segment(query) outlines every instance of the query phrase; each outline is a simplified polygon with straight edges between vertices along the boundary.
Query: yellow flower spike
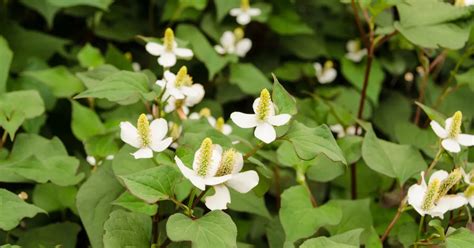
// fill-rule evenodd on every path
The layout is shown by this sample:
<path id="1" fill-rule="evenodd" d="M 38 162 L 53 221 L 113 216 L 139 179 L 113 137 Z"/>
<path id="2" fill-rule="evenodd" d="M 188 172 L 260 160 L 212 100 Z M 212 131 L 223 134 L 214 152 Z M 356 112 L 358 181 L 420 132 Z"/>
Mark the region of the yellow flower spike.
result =
<path id="1" fill-rule="evenodd" d="M 142 142 L 142 145 L 145 146 L 149 145 L 151 141 L 150 138 L 150 133 L 149 122 L 147 117 L 145 114 L 141 114 L 138 119 L 137 124 L 137 128 L 139 136 Z"/>
<path id="2" fill-rule="evenodd" d="M 131 52 L 126 52 L 125 54 L 124 52 L 124 56 L 128 61 L 132 61 L 132 56 Z"/>
<path id="3" fill-rule="evenodd" d="M 465 0 L 456 0 L 454 5 L 456 6 L 463 7 L 465 6 Z"/>
<path id="4" fill-rule="evenodd" d="M 248 10 L 250 7 L 249 0 L 241 0 L 241 9 L 244 10 Z"/>
<path id="5" fill-rule="evenodd" d="M 245 34 L 243 29 L 240 27 L 236 27 L 238 28 L 234 29 L 234 34 L 236 42 L 237 41 L 239 41 L 243 39 Z"/>
<path id="6" fill-rule="evenodd" d="M 215 129 L 218 130 L 219 132 L 223 132 L 225 122 L 223 118 L 221 117 L 220 117 L 216 120 Z"/>
<path id="7" fill-rule="evenodd" d="M 445 196 L 452 187 L 457 184 L 462 177 L 461 169 L 457 168 L 450 173 L 447 178 L 443 180 L 438 190 L 438 194 L 436 199 L 435 200 L 436 203 L 441 197 Z"/>
<path id="8" fill-rule="evenodd" d="M 208 108 L 202 108 L 199 113 L 200 116 L 203 117 L 210 117 L 211 115 L 211 110 Z"/>
<path id="9" fill-rule="evenodd" d="M 178 88 L 184 86 L 191 86 L 193 82 L 192 79 L 192 77 L 188 75 L 186 66 L 182 66 L 176 75 L 175 84 L 176 87 Z"/>
<path id="10" fill-rule="evenodd" d="M 474 196 L 474 185 L 470 185 L 464 192 L 464 194 L 466 197 L 470 197 Z"/>
<path id="11" fill-rule="evenodd" d="M 164 38 L 164 46 L 167 51 L 172 51 L 174 47 L 174 33 L 172 29 L 171 28 L 167 28 L 165 31 Z"/>
<path id="12" fill-rule="evenodd" d="M 199 176 L 204 177 L 207 175 L 211 163 L 212 157 L 213 143 L 211 139 L 209 138 L 205 138 L 202 142 L 200 147 L 200 151 L 198 157 L 198 161 L 199 167 L 197 173 Z"/>
<path id="13" fill-rule="evenodd" d="M 271 99 L 269 91 L 267 89 L 263 89 L 261 92 L 260 96 L 260 100 L 256 110 L 257 118 L 261 120 L 265 120 L 267 118 L 271 103 Z"/>
<path id="14" fill-rule="evenodd" d="M 434 207 L 435 202 L 438 197 L 438 193 L 440 186 L 441 182 L 437 179 L 433 179 L 431 183 L 429 183 L 426 193 L 421 206 L 422 210 L 427 211 Z"/>
<path id="15" fill-rule="evenodd" d="M 216 173 L 216 176 L 223 176 L 231 174 L 233 170 L 234 163 L 236 151 L 235 150 L 231 148 L 232 149 L 227 150 L 223 153 L 221 163 L 220 161 L 219 167 Z"/>
<path id="16" fill-rule="evenodd" d="M 324 69 L 330 69 L 334 67 L 334 63 L 330 60 L 327 60 L 324 64 Z"/>
<path id="17" fill-rule="evenodd" d="M 456 137 L 461 133 L 462 117 L 462 112 L 460 111 L 456 111 L 452 117 L 452 121 L 449 132 L 449 137 L 453 137 L 452 138 Z"/>

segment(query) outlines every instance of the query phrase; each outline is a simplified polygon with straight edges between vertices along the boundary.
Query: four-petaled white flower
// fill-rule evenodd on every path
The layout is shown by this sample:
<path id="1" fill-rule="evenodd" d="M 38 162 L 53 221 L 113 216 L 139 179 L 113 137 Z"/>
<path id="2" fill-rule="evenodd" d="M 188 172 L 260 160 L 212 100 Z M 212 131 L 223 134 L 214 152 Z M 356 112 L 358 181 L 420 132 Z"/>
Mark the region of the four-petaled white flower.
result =
<path id="1" fill-rule="evenodd" d="M 148 42 L 145 47 L 148 53 L 155 56 L 158 56 L 158 63 L 162 66 L 166 68 L 172 67 L 176 64 L 177 58 L 189 59 L 193 57 L 193 53 L 192 50 L 185 48 L 179 48 L 174 38 L 174 34 L 172 29 L 167 28 L 165 32 L 163 40 L 163 45 L 155 42 Z"/>
<path id="2" fill-rule="evenodd" d="M 157 80 L 156 84 L 160 86 L 165 92 L 163 95 L 163 99 L 167 99 L 170 95 L 176 99 L 179 100 L 186 98 L 190 98 L 187 100 L 193 102 L 196 104 L 201 101 L 203 97 L 205 92 L 203 86 L 200 84 L 194 84 L 191 76 L 187 72 L 187 66 L 182 66 L 176 75 L 169 71 L 168 70 L 164 72 L 164 76 L 162 80 Z"/>
<path id="3" fill-rule="evenodd" d="M 340 124 L 334 124 L 336 125 L 331 125 L 330 128 L 331 131 L 337 134 L 337 138 L 341 138 L 347 135 L 354 135 L 359 135 L 362 133 L 362 129 L 359 128 L 358 132 L 356 133 L 356 127 L 354 126 L 349 126 L 346 128 L 345 128 Z"/>
<path id="4" fill-rule="evenodd" d="M 360 62 L 365 55 L 367 55 L 367 49 L 363 48 L 362 50 L 360 41 L 356 40 L 349 40 L 346 44 L 346 48 L 348 52 L 345 56 L 348 59 L 354 62 Z"/>
<path id="5" fill-rule="evenodd" d="M 474 5 L 474 0 L 456 0 L 455 2 L 455 6 L 463 7 L 467 6 L 471 6 Z"/>
<path id="6" fill-rule="evenodd" d="M 419 214 L 423 216 L 427 214 L 433 217 L 438 217 L 442 219 L 445 213 L 451 210 L 459 208 L 467 203 L 466 199 L 460 195 L 447 195 L 448 191 L 460 180 L 462 176 L 460 170 L 456 169 L 452 173 L 448 174 L 446 171 L 440 170 L 432 174 L 427 185 L 424 176 L 424 172 L 421 173 L 422 179 L 421 184 L 415 184 L 410 187 L 408 191 L 408 202 Z"/>
<path id="7" fill-rule="evenodd" d="M 228 188 L 229 187 L 241 193 L 247 193 L 257 185 L 259 181 L 258 173 L 252 170 L 241 172 L 244 163 L 242 154 L 232 149 L 228 150 L 224 151 L 217 171 L 216 176 L 220 177 L 229 175 L 231 177 L 221 184 L 214 185 L 215 194 L 205 198 L 205 205 L 211 210 L 221 210 L 227 208 L 227 204 L 231 202 L 230 194 Z"/>
<path id="8" fill-rule="evenodd" d="M 132 154 L 136 159 L 145 158 L 149 158 L 153 157 L 153 151 L 158 152 L 163 151 L 169 147 L 173 139 L 170 137 L 165 138 L 168 131 L 167 123 L 165 119 L 157 119 L 153 120 L 150 124 L 145 114 L 141 114 L 137 122 L 137 129 L 129 122 L 120 122 L 121 134 L 121 139 L 126 143 L 140 150 Z"/>
<path id="9" fill-rule="evenodd" d="M 220 39 L 220 45 L 214 46 L 215 50 L 221 55 L 228 54 L 234 54 L 240 57 L 244 57 L 251 48 L 252 44 L 251 40 L 247 38 L 244 38 L 244 32 L 242 28 L 235 28 L 234 32 L 228 31 L 224 32 Z"/>
<path id="10" fill-rule="evenodd" d="M 239 112 L 233 112 L 230 117 L 234 123 L 238 126 L 242 128 L 252 128 L 256 127 L 254 133 L 255 137 L 264 142 L 268 144 L 272 142 L 276 139 L 276 132 L 274 126 L 280 126 L 284 125 L 289 122 L 291 116 L 288 114 L 283 114 L 275 115 L 275 107 L 271 99 L 270 94 L 266 88 L 261 91 L 260 97 L 256 99 L 253 104 L 253 109 L 256 114 L 247 114 Z"/>
<path id="11" fill-rule="evenodd" d="M 445 127 L 443 128 L 439 123 L 434 120 L 430 122 L 431 127 L 438 137 L 442 139 L 441 145 L 445 149 L 450 152 L 457 153 L 461 151 L 461 145 L 466 146 L 474 146 L 474 135 L 464 134 L 461 133 L 462 117 L 462 113 L 458 110 L 453 116 L 445 120 Z"/>
<path id="12" fill-rule="evenodd" d="M 334 67 L 334 65 L 332 61 L 329 60 L 324 63 L 324 66 L 319 63 L 315 63 L 313 64 L 316 74 L 316 76 L 318 80 L 321 84 L 325 84 L 333 82 L 337 76 L 337 71 Z"/>
<path id="13" fill-rule="evenodd" d="M 241 0 L 241 3 L 240 8 L 235 8 L 230 10 L 230 15 L 236 17 L 237 17 L 237 22 L 241 25 L 247 25 L 251 20 L 252 16 L 257 16 L 261 14 L 261 10 L 257 8 L 251 8 L 249 2 L 249 0 Z"/>
<path id="14" fill-rule="evenodd" d="M 211 115 L 211 111 L 207 108 L 202 108 L 199 113 L 194 112 L 189 115 L 189 119 L 193 120 L 197 120 L 203 117 L 207 119 L 208 123 L 217 130 L 222 133 L 226 135 L 228 135 L 232 133 L 232 128 L 230 125 L 226 124 L 225 123 L 224 119 L 221 117 L 217 118 L 217 120 Z"/>
<path id="15" fill-rule="evenodd" d="M 195 152 L 192 169 L 188 168 L 181 160 L 178 156 L 175 156 L 175 161 L 183 176 L 190 180 L 192 184 L 201 190 L 205 190 L 206 185 L 217 185 L 222 183 L 226 181 L 232 177 L 231 175 L 216 176 L 219 166 L 221 160 L 222 152 L 222 147 L 217 144 L 213 144 L 211 138 L 207 138 L 202 141 L 200 148 Z"/>

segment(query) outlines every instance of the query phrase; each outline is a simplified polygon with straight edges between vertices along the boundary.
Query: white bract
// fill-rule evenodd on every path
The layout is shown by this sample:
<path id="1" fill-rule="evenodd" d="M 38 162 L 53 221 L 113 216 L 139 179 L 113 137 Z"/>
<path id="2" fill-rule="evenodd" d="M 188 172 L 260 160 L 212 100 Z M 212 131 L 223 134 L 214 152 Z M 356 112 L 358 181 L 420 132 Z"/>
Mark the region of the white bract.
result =
<path id="1" fill-rule="evenodd" d="M 228 54 L 234 54 L 240 57 L 244 57 L 251 48 L 252 44 L 251 40 L 247 38 L 244 38 L 244 32 L 242 28 L 235 28 L 234 32 L 228 31 L 224 32 L 220 39 L 220 45 L 214 46 L 215 50 L 221 55 Z"/>
<path id="2" fill-rule="evenodd" d="M 197 120 L 201 118 L 206 118 L 209 124 L 217 130 L 222 133 L 226 135 L 228 135 L 232 132 L 232 128 L 230 125 L 226 124 L 225 123 L 224 119 L 221 117 L 217 118 L 217 120 L 211 115 L 211 111 L 207 108 L 202 108 L 199 113 L 194 112 L 189 115 L 189 119 L 196 120 Z"/>
<path id="3" fill-rule="evenodd" d="M 232 175 L 216 176 L 216 172 L 218 171 L 222 153 L 222 146 L 215 144 L 213 144 L 211 138 L 207 138 L 202 141 L 200 148 L 195 152 L 192 169 L 188 168 L 181 160 L 178 156 L 175 156 L 175 161 L 178 167 L 184 176 L 189 179 L 192 184 L 201 190 L 205 190 L 206 185 L 217 185 L 222 183 L 226 181 L 231 178 Z"/>
<path id="4" fill-rule="evenodd" d="M 346 53 L 345 57 L 350 60 L 354 62 L 360 62 L 365 55 L 367 55 L 367 49 L 363 48 L 362 50 L 360 41 L 356 40 L 349 40 L 346 44 L 346 48 L 348 52 Z"/>
<path id="5" fill-rule="evenodd" d="M 424 172 L 421 173 L 422 179 L 421 184 L 415 184 L 410 187 L 408 191 L 408 202 L 419 214 L 423 216 L 427 214 L 433 217 L 443 218 L 445 213 L 451 210 L 459 208 L 467 203 L 466 199 L 460 195 L 447 195 L 448 191 L 461 179 L 462 175 L 458 168 L 449 174 L 446 171 L 440 170 L 432 174 L 427 185 L 424 176 Z"/>
<path id="6" fill-rule="evenodd" d="M 466 200 L 471 206 L 472 207 L 474 207 L 474 185 L 473 176 L 474 171 L 469 172 L 471 173 L 466 173 L 461 167 L 461 171 L 463 176 L 463 180 L 468 186 L 464 191 L 458 195 L 464 196 Z"/>
<path id="7" fill-rule="evenodd" d="M 321 84 L 325 84 L 333 82 L 337 76 L 337 71 L 338 70 L 334 69 L 334 65 L 332 61 L 329 60 L 324 63 L 324 66 L 319 63 L 315 63 L 313 64 L 316 74 L 316 76 L 318 80 Z"/>
<path id="8" fill-rule="evenodd" d="M 155 119 L 150 124 L 145 114 L 141 114 L 137 122 L 137 127 L 133 126 L 130 122 L 120 122 L 121 134 L 121 139 L 126 143 L 140 150 L 132 154 L 136 159 L 145 158 L 149 158 L 153 157 L 153 151 L 158 152 L 163 151 L 169 147 L 172 142 L 172 138 L 170 137 L 165 138 L 168 131 L 167 123 L 165 119 Z"/>
<path id="9" fill-rule="evenodd" d="M 474 135 L 464 134 L 461 133 L 462 117 L 462 113 L 458 110 L 453 116 L 445 120 L 445 124 L 444 129 L 440 124 L 434 120 L 430 122 L 431 127 L 437 136 L 442 139 L 441 144 L 444 149 L 451 152 L 456 153 L 461 152 L 461 145 L 466 146 L 474 146 Z"/>
<path id="10" fill-rule="evenodd" d="M 336 133 L 338 138 L 341 138 L 347 135 L 354 135 L 359 135 L 362 133 L 362 129 L 359 128 L 358 132 L 356 133 L 356 127 L 354 126 L 349 126 L 346 128 L 345 128 L 340 124 L 330 125 L 330 130 L 335 133 Z"/>
<path id="11" fill-rule="evenodd" d="M 201 101 L 204 95 L 204 87 L 200 84 L 194 84 L 191 76 L 187 72 L 187 66 L 182 66 L 176 75 L 169 71 L 168 70 L 164 72 L 164 78 L 161 80 L 157 80 L 156 84 L 166 91 L 163 95 L 163 99 L 167 99 L 170 95 L 171 96 L 178 100 L 186 98 L 190 98 L 189 100 L 197 103 Z"/>
<path id="12" fill-rule="evenodd" d="M 246 25 L 250 22 L 252 17 L 257 16 L 261 14 L 261 10 L 257 8 L 251 8 L 249 2 L 249 0 L 241 0 L 241 4 L 240 8 L 235 8 L 230 10 L 230 15 L 236 17 L 237 17 L 237 22 L 241 25 Z"/>
<path id="13" fill-rule="evenodd" d="M 88 156 L 87 155 L 86 160 L 91 166 L 98 166 L 102 164 L 103 162 L 103 160 L 98 160 L 93 156 Z M 109 155 L 105 157 L 105 160 L 112 160 L 114 159 L 114 155 Z"/>
<path id="14" fill-rule="evenodd" d="M 221 210 L 227 208 L 227 204 L 231 202 L 230 194 L 228 187 L 229 187 L 241 193 L 247 193 L 257 185 L 259 181 L 258 174 L 252 170 L 241 172 L 244 163 L 242 154 L 232 149 L 224 151 L 216 174 L 217 177 L 230 176 L 230 178 L 221 184 L 214 185 L 215 194 L 205 198 L 205 205 L 211 210 Z"/>
<path id="15" fill-rule="evenodd" d="M 268 144 L 272 142 L 276 139 L 276 132 L 274 126 L 280 126 L 284 125 L 289 122 L 291 116 L 288 114 L 283 114 L 275 115 L 275 107 L 271 99 L 270 94 L 266 88 L 261 91 L 260 97 L 256 99 L 253 104 L 253 109 L 255 114 L 247 114 L 239 112 L 233 112 L 230 117 L 234 123 L 238 126 L 242 128 L 252 128 L 256 127 L 254 133 L 255 137 L 264 142 Z"/>
<path id="16" fill-rule="evenodd" d="M 174 34 L 172 29 L 167 28 L 163 39 L 163 45 L 155 42 L 148 42 L 145 47 L 148 53 L 155 56 L 158 56 L 158 63 L 162 66 L 166 68 L 174 66 L 176 64 L 177 58 L 189 59 L 193 57 L 193 53 L 192 50 L 185 48 L 179 48 L 174 38 Z"/>

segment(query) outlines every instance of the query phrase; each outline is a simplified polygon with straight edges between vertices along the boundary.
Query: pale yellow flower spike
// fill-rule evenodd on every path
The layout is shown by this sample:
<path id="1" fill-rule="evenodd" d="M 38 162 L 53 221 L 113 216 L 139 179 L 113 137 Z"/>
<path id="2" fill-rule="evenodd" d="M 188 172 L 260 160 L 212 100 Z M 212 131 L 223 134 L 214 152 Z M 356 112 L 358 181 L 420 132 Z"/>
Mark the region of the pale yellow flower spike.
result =
<path id="1" fill-rule="evenodd" d="M 246 10 L 248 10 L 250 7 L 249 0 L 241 0 L 241 9 Z"/>
<path id="2" fill-rule="evenodd" d="M 450 173 L 447 178 L 443 180 L 440 186 L 438 191 L 438 195 L 434 202 L 437 202 L 441 197 L 445 196 L 452 187 L 457 184 L 462 177 L 461 169 L 457 168 Z"/>
<path id="3" fill-rule="evenodd" d="M 449 137 L 456 137 L 461 133 L 462 117 L 462 113 L 461 111 L 457 111 L 453 116 L 451 126 L 449 132 Z"/>
<path id="4" fill-rule="evenodd" d="M 220 117 L 216 120 L 215 129 L 219 131 L 219 132 L 223 132 L 224 128 L 224 123 L 225 125 L 224 119 L 221 117 Z"/>
<path id="5" fill-rule="evenodd" d="M 209 108 L 202 108 L 199 113 L 200 116 L 205 117 L 209 117 L 211 116 L 211 112 Z"/>
<path id="6" fill-rule="evenodd" d="M 263 89 L 261 92 L 260 97 L 260 101 L 257 107 L 256 113 L 258 118 L 261 120 L 265 120 L 267 116 L 270 109 L 271 99 L 269 91 L 267 89 Z"/>
<path id="7" fill-rule="evenodd" d="M 234 29 L 234 34 L 236 42 L 237 41 L 239 41 L 243 39 L 245 34 L 244 35 L 244 30 L 240 27 L 236 27 L 238 28 Z"/>
<path id="8" fill-rule="evenodd" d="M 164 46 L 167 51 L 171 51 L 173 50 L 174 42 L 174 33 L 172 29 L 171 28 L 167 28 L 165 31 L 164 38 Z"/>
<path id="9" fill-rule="evenodd" d="M 192 77 L 188 75 L 186 66 L 182 66 L 176 75 L 175 84 L 177 88 L 184 86 L 191 86 L 193 82 L 192 79 Z"/>
<path id="10" fill-rule="evenodd" d="M 198 162 L 200 165 L 197 172 L 198 175 L 204 177 L 207 175 L 211 163 L 212 155 L 213 143 L 211 139 L 209 138 L 205 138 L 201 144 L 200 148 L 200 152 L 198 156 Z"/>
<path id="11" fill-rule="evenodd" d="M 429 183 L 425 196 L 423 200 L 422 207 L 421 205 L 422 210 L 427 211 L 434 207 L 435 202 L 438 197 L 438 194 L 440 186 L 440 181 L 437 179 L 433 179 L 431 183 Z"/>
<path id="12" fill-rule="evenodd" d="M 142 142 L 143 147 L 144 146 L 147 146 L 151 142 L 149 134 L 150 134 L 149 122 L 147 117 L 145 114 L 141 114 L 138 119 L 137 123 L 137 127 L 138 133 Z"/>
<path id="13" fill-rule="evenodd" d="M 223 176 L 231 174 L 233 169 L 236 152 L 234 149 L 229 149 L 224 152 L 218 169 L 216 173 L 216 176 Z"/>

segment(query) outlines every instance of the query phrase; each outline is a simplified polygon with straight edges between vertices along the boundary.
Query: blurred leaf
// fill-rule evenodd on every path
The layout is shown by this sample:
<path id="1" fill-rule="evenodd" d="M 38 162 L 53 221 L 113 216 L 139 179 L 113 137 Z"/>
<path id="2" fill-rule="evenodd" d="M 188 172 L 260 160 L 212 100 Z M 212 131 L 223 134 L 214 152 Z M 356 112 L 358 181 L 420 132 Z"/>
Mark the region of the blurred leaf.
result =
<path id="1" fill-rule="evenodd" d="M 78 224 L 70 222 L 64 222 L 60 223 L 50 224 L 46 226 L 36 228 L 29 230 L 20 236 L 18 242 L 19 245 L 24 248 L 51 247 L 72 247 L 76 246 L 77 236 L 82 228 Z"/>
<path id="2" fill-rule="evenodd" d="M 104 247 L 149 247 L 151 238 L 151 219 L 149 216 L 137 213 L 129 212 L 122 210 L 115 210 L 110 215 L 104 225 L 105 232 L 103 239 Z"/>
<path id="3" fill-rule="evenodd" d="M 329 238 L 325 237 L 318 237 L 316 238 L 310 239 L 305 241 L 300 247 L 303 248 L 355 248 L 359 247 L 357 244 L 357 246 L 341 243 L 334 241 Z"/>
<path id="4" fill-rule="evenodd" d="M 86 71 L 77 73 L 76 75 L 84 84 L 87 88 L 94 88 L 94 87 L 99 85 L 103 79 L 104 80 L 107 77 L 119 71 L 117 68 L 111 65 L 106 64 L 101 66 L 100 66 L 91 70 Z"/>
<path id="5" fill-rule="evenodd" d="M 449 248 L 459 248 L 468 247 L 472 245 L 474 241 L 474 234 L 469 230 L 465 228 L 460 228 L 455 231 L 447 236 L 446 243 L 446 247 Z"/>
<path id="6" fill-rule="evenodd" d="M 293 96 L 290 95 L 280 83 L 277 78 L 273 75 L 274 82 L 273 84 L 272 99 L 278 108 L 279 113 L 287 113 L 291 115 L 295 115 L 297 113 L 296 102 Z"/>
<path id="7" fill-rule="evenodd" d="M 0 212 L 2 213 L 0 216 L 0 229 L 8 231 L 16 227 L 20 222 L 23 218 L 27 217 L 31 218 L 39 213 L 46 213 L 44 210 L 33 205 L 25 202 L 16 195 L 5 189 L 0 189 Z"/>
<path id="8" fill-rule="evenodd" d="M 77 189 L 75 186 L 68 186 L 64 187 L 60 186 L 50 183 L 44 184 L 37 184 L 34 189 L 33 194 L 33 202 L 34 204 L 48 212 L 61 211 L 69 208 L 75 213 L 77 213 L 75 203 L 76 199 Z"/>
<path id="9" fill-rule="evenodd" d="M 88 43 L 78 51 L 77 57 L 81 66 L 87 68 L 94 68 L 99 66 L 105 63 L 105 61 L 99 49 L 94 47 Z"/>
<path id="10" fill-rule="evenodd" d="M 129 210 L 136 213 L 141 213 L 150 216 L 152 216 L 156 214 L 158 210 L 158 205 L 156 204 L 150 204 L 146 203 L 142 200 L 136 197 L 127 191 L 122 194 L 116 200 L 111 203 L 118 206 L 120 206 Z"/>
<path id="11" fill-rule="evenodd" d="M 54 17 L 56 14 L 60 9 L 60 7 L 52 5 L 49 1 L 50 0 L 21 0 L 21 3 L 33 9 L 43 16 L 45 19 L 50 29 L 53 25 Z"/>
<path id="12" fill-rule="evenodd" d="M 430 119 L 435 121 L 442 125 L 444 124 L 446 117 L 442 114 L 435 110 L 419 102 L 414 102 L 427 114 Z"/>
<path id="13" fill-rule="evenodd" d="M 82 82 L 69 71 L 66 67 L 62 66 L 58 66 L 56 67 L 43 70 L 27 71 L 22 74 L 24 75 L 33 78 L 48 86 L 52 91 L 55 96 L 60 97 L 70 97 L 77 93 L 81 92 L 84 88 Z"/>
<path id="14" fill-rule="evenodd" d="M 120 150 L 119 143 L 116 139 L 116 133 L 112 132 L 106 134 L 94 136 L 84 141 L 84 147 L 86 154 L 91 156 L 104 158 L 110 155 L 116 154 Z"/>
<path id="15" fill-rule="evenodd" d="M 220 22 L 228 13 L 232 8 L 239 8 L 240 6 L 240 1 L 238 0 L 214 0 L 214 3 L 216 7 L 217 17 L 217 21 Z"/>
<path id="16" fill-rule="evenodd" d="M 342 211 L 342 218 L 338 224 L 324 227 L 333 235 L 340 234 L 353 230 L 357 228 L 363 228 L 366 234 L 369 232 L 372 225 L 372 216 L 370 210 L 370 199 L 362 199 L 360 200 L 333 200 L 329 201 L 326 205 L 333 207 L 340 208 Z M 361 240 L 364 241 L 364 235 L 362 235 Z"/>
<path id="17" fill-rule="evenodd" d="M 231 202 L 229 205 L 229 209 L 236 211 L 245 212 L 262 216 L 270 219 L 271 216 L 266 206 L 264 197 L 257 197 L 253 191 L 244 194 L 236 191 L 230 188 Z"/>
<path id="18" fill-rule="evenodd" d="M 169 217 L 166 226 L 167 236 L 173 241 L 191 241 L 194 248 L 223 247 L 236 247 L 237 229 L 230 216 L 221 211 L 212 211 L 195 220 L 189 218 L 181 213 L 177 213 Z"/>
<path id="19" fill-rule="evenodd" d="M 65 7 L 81 6 L 82 5 L 90 6 L 99 8 L 103 10 L 107 10 L 109 6 L 110 5 L 115 1 L 113 0 L 48 0 L 46 1 L 55 6 L 64 8 Z"/>
<path id="20" fill-rule="evenodd" d="M 229 80 L 231 84 L 235 84 L 244 92 L 248 94 L 255 95 L 259 95 L 262 89 L 265 88 L 270 89 L 272 86 L 270 82 L 267 78 L 258 68 L 253 65 L 249 63 L 240 63 L 236 64 L 230 64 L 230 76 Z"/>
<path id="21" fill-rule="evenodd" d="M 151 168 L 156 167 L 156 164 L 150 159 L 135 159 L 131 153 L 134 153 L 137 149 L 128 145 L 124 145 L 115 156 L 115 157 L 112 163 L 114 172 L 118 176 L 124 176 L 144 170 Z"/>
<path id="22" fill-rule="evenodd" d="M 377 105 L 379 96 L 385 76 L 381 66 L 375 59 L 372 63 L 367 89 L 367 97 L 371 100 L 373 104 Z M 364 76 L 365 72 L 365 63 L 361 63 L 357 64 L 345 58 L 341 62 L 342 69 L 342 73 L 347 80 L 358 90 L 361 91 L 363 87 Z"/>
<path id="23" fill-rule="evenodd" d="M 310 26 L 308 26 L 294 10 L 287 9 L 278 15 L 271 15 L 268 20 L 268 24 L 270 28 L 278 34 L 283 35 L 310 35 L 314 33 Z"/>
<path id="24" fill-rule="evenodd" d="M 100 119 L 94 111 L 82 105 L 76 101 L 71 101 L 72 105 L 72 115 L 71 128 L 73 133 L 79 140 L 84 141 L 94 136 L 101 134 L 105 132 L 105 128 L 103 124 Z"/>
<path id="25" fill-rule="evenodd" d="M 114 66 L 121 70 L 124 70 L 133 71 L 132 62 L 127 58 L 125 54 L 121 54 L 123 53 L 112 44 L 110 42 L 107 47 L 107 50 L 105 56 L 105 62 Z"/>
<path id="26" fill-rule="evenodd" d="M 2 59 L 0 62 L 0 94 L 1 94 L 6 91 L 6 85 L 9 74 L 9 70 L 11 62 L 13 57 L 13 53 L 11 49 L 10 49 L 7 41 L 1 36 L 0 37 L 0 56 Z"/>
<path id="27" fill-rule="evenodd" d="M 283 47 L 287 49 L 291 52 L 296 56 L 302 59 L 313 60 L 319 57 L 329 55 L 323 37 L 316 35 L 294 35 L 292 36 L 286 36 L 280 37 Z"/>

